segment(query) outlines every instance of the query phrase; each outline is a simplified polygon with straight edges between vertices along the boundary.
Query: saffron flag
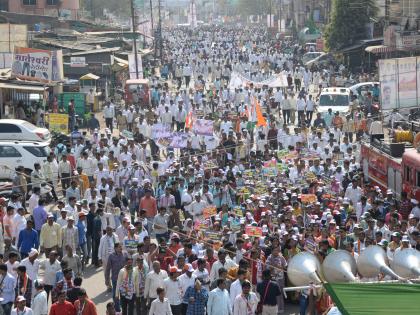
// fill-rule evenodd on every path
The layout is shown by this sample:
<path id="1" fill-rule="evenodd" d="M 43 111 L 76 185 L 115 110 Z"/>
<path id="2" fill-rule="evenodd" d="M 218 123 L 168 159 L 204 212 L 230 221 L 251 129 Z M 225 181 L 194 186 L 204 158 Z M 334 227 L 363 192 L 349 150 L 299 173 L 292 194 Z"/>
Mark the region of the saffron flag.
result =
<path id="1" fill-rule="evenodd" d="M 185 128 L 189 128 L 187 129 L 191 130 L 193 126 L 193 116 L 192 111 L 188 111 L 190 112 L 187 114 L 185 125 Z"/>
<path id="2" fill-rule="evenodd" d="M 258 101 L 256 99 L 255 101 L 255 108 L 257 119 L 257 126 L 267 126 L 267 122 L 262 113 L 261 107 Z"/>

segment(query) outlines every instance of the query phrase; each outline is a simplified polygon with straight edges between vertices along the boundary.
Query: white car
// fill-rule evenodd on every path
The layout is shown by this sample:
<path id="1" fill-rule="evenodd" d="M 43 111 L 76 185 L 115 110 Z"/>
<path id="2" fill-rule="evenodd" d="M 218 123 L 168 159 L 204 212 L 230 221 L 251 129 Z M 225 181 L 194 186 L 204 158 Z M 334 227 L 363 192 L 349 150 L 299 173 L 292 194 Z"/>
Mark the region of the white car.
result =
<path id="1" fill-rule="evenodd" d="M 42 166 L 46 161 L 50 151 L 48 144 L 44 142 L 22 141 L 6 141 L 0 140 L 0 179 L 11 179 L 13 178 L 16 167 L 21 166 L 28 170 L 33 170 L 34 166 L 34 163 L 38 163 Z"/>
<path id="2" fill-rule="evenodd" d="M 328 88 L 323 88 L 320 95 L 319 100 L 319 104 L 317 108 L 318 112 L 322 113 L 322 114 L 327 112 L 330 107 L 334 113 L 338 111 L 342 117 L 350 111 L 350 89 L 341 87 L 330 87 Z"/>
<path id="3" fill-rule="evenodd" d="M 0 140 L 19 140 L 26 141 L 47 142 L 51 142 L 51 134 L 48 129 L 35 126 L 31 123 L 24 120 L 14 119 L 0 119 Z"/>
<path id="4" fill-rule="evenodd" d="M 353 95 L 365 97 L 363 96 L 366 96 L 367 92 L 370 92 L 376 84 L 377 84 L 379 88 L 380 83 L 378 82 L 360 82 L 362 83 L 358 83 L 348 88 L 352 91 Z"/>

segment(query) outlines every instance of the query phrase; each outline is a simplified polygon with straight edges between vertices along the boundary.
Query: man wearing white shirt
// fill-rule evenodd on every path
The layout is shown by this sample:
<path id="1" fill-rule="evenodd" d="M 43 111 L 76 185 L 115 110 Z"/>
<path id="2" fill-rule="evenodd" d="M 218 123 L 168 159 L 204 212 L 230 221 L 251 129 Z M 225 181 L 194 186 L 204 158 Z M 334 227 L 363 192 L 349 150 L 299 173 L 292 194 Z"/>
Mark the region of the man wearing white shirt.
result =
<path id="1" fill-rule="evenodd" d="M 102 178 L 108 178 L 109 176 L 109 171 L 106 169 L 104 169 L 104 164 L 101 162 L 98 163 L 98 168 L 95 172 L 96 179 L 96 183 L 99 184 L 101 183 Z"/>
<path id="2" fill-rule="evenodd" d="M 194 275 L 193 276 L 194 269 L 191 264 L 187 263 L 189 264 L 185 264 L 184 269 L 185 273 L 179 276 L 178 278 L 182 294 L 182 296 L 184 296 L 189 286 L 194 286 L 195 280 L 196 279 Z M 189 305 L 183 302 L 183 309 L 185 315 L 188 306 Z"/>
<path id="3" fill-rule="evenodd" d="M 303 96 L 299 96 L 296 102 L 296 106 L 298 114 L 298 125 L 301 126 L 304 122 L 305 118 L 304 114 L 306 106 L 306 102 Z"/>
<path id="4" fill-rule="evenodd" d="M 154 261 L 152 266 L 153 270 L 149 272 L 146 278 L 144 293 L 144 298 L 152 300 L 150 301 L 156 300 L 157 297 L 158 299 L 157 289 L 164 286 L 164 281 L 168 276 L 166 271 L 165 270 L 161 270 L 159 261 Z M 159 313 L 155 313 L 155 315 L 160 315 Z M 149 315 L 153 314 L 154 313 L 149 313 Z"/>
<path id="5" fill-rule="evenodd" d="M 235 301 L 236 297 L 242 293 L 242 284 L 245 279 L 247 271 L 239 268 L 237 275 L 237 280 L 236 280 L 231 284 L 230 289 L 230 296 L 231 304 L 233 305 Z"/>
<path id="6" fill-rule="evenodd" d="M 177 131 L 181 131 L 184 130 L 185 126 L 186 119 L 187 115 L 186 111 L 184 110 L 182 105 L 182 101 L 180 101 L 178 105 L 178 108 L 175 113 L 174 117 L 177 127 Z"/>
<path id="7" fill-rule="evenodd" d="M 193 220 L 194 220 L 202 218 L 204 208 L 208 205 L 206 201 L 201 199 L 201 194 L 198 192 L 197 191 L 194 195 L 195 199 L 190 205 L 189 209 L 189 213 L 193 216 Z"/>
<path id="8" fill-rule="evenodd" d="M 17 213 L 15 215 L 13 219 L 14 225 L 13 237 L 15 240 L 15 244 L 18 244 L 19 235 L 21 230 L 25 229 L 26 225 L 27 225 L 27 221 L 24 215 L 25 215 L 25 210 L 21 207 L 17 209 Z"/>
<path id="9" fill-rule="evenodd" d="M 220 268 L 224 267 L 227 271 L 229 269 L 237 266 L 234 261 L 233 261 L 229 258 L 225 257 L 227 256 L 225 249 L 220 249 L 218 252 L 218 259 L 217 261 L 213 263 L 210 274 L 210 281 L 215 281 L 219 276 L 218 272 Z"/>
<path id="10" fill-rule="evenodd" d="M 104 116 L 105 120 L 106 127 L 110 129 L 111 133 L 113 132 L 113 120 L 115 116 L 115 110 L 113 105 L 112 107 L 110 102 L 107 102 L 107 103 L 103 111 Z"/>
<path id="11" fill-rule="evenodd" d="M 114 252 L 115 244 L 119 243 L 119 239 L 117 235 L 114 232 L 113 234 L 113 230 L 109 225 L 106 229 L 106 234 L 101 237 L 99 246 L 98 251 L 98 255 L 97 259 L 101 261 L 103 267 L 104 273 L 105 275 L 105 272 L 109 256 Z"/>
<path id="12" fill-rule="evenodd" d="M 359 186 L 358 188 L 358 179 L 356 176 L 354 179 L 353 177 L 352 183 L 347 188 L 345 193 L 345 197 L 349 198 L 352 202 L 353 206 L 357 204 L 360 200 L 362 195 L 362 190 Z"/>
<path id="13" fill-rule="evenodd" d="M 368 203 L 367 202 L 367 197 L 364 195 L 362 195 L 360 200 L 361 201 L 357 203 L 355 208 L 357 217 L 359 220 L 361 216 L 369 211 L 373 207 Z"/>
<path id="14" fill-rule="evenodd" d="M 248 280 L 244 280 L 241 285 L 242 287 L 242 293 L 236 296 L 234 300 L 233 307 L 233 315 L 251 315 L 255 314 L 256 310 L 259 300 L 257 296 L 254 292 L 251 292 L 251 284 Z"/>
<path id="15" fill-rule="evenodd" d="M 53 251 L 50 251 L 48 259 L 43 260 L 40 264 L 40 268 L 44 270 L 44 276 L 43 280 L 44 284 L 44 287 L 47 293 L 47 297 L 49 297 L 49 295 L 56 283 L 56 273 L 61 270 L 61 266 L 60 263 L 57 259 L 57 252 Z"/>
<path id="16" fill-rule="evenodd" d="M 28 209 L 30 214 L 33 214 L 33 210 L 37 207 L 38 207 L 38 203 L 40 196 L 40 188 L 38 187 L 34 187 L 33 190 L 33 194 L 32 192 L 31 196 L 28 201 L 29 203 Z"/>
<path id="17" fill-rule="evenodd" d="M 180 282 L 178 276 L 181 271 L 176 266 L 172 266 L 169 270 L 169 277 L 164 280 L 164 287 L 168 301 L 169 301 L 172 312 L 175 315 L 182 314 L 182 307 L 183 293 Z"/>
<path id="18" fill-rule="evenodd" d="M 167 126 L 171 126 L 173 120 L 173 116 L 171 112 L 169 111 L 169 107 L 167 106 L 165 106 L 165 111 L 160 115 L 162 123 Z"/>
<path id="19" fill-rule="evenodd" d="M 25 266 L 26 268 L 26 272 L 29 278 L 33 281 L 35 281 L 38 277 L 38 273 L 40 265 L 40 261 L 37 259 L 39 254 L 39 253 L 36 249 L 32 248 L 28 255 L 28 257 L 24 259 L 20 262 L 20 266 Z"/>
<path id="20" fill-rule="evenodd" d="M 156 288 L 156 292 L 157 298 L 153 300 L 151 304 L 150 305 L 149 315 L 173 315 L 170 305 L 169 301 L 165 296 L 165 289 L 162 287 Z"/>
<path id="21" fill-rule="evenodd" d="M 228 121 L 227 117 L 224 117 L 223 120 L 220 125 L 220 130 L 225 133 L 228 134 L 230 129 L 232 128 L 232 122 L 230 121 Z"/>
<path id="22" fill-rule="evenodd" d="M 85 151 L 82 153 L 82 157 L 78 159 L 77 164 L 77 168 L 81 167 L 82 168 L 84 173 L 89 177 L 89 181 L 93 181 L 94 179 L 94 177 L 93 176 L 96 169 L 96 166 L 94 161 L 89 157 L 88 156 L 88 152 Z"/>
<path id="23" fill-rule="evenodd" d="M 306 103 L 306 113 L 307 123 L 310 127 L 313 117 L 313 113 L 315 108 L 315 104 L 312 98 L 312 95 L 309 95 L 309 98 Z"/>

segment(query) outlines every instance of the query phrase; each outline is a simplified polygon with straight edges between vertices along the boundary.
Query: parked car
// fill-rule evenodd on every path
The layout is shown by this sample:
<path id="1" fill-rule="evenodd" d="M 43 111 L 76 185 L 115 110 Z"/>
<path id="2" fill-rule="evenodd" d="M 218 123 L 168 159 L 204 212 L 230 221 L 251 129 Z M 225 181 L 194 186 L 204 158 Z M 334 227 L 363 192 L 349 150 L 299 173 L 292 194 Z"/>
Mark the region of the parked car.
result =
<path id="1" fill-rule="evenodd" d="M 17 166 L 23 166 L 28 173 L 32 172 L 35 163 L 39 163 L 42 165 L 45 163 L 50 152 L 50 149 L 47 143 L 43 142 L 23 141 L 18 141 L 8 140 L 10 141 L 0 140 L 0 179 L 12 179 Z"/>
<path id="2" fill-rule="evenodd" d="M 48 129 L 35 126 L 31 123 L 24 120 L 14 119 L 0 119 L 0 140 L 15 140 L 43 142 L 51 142 L 51 134 Z"/>
<path id="3" fill-rule="evenodd" d="M 371 91 L 375 84 L 377 84 L 379 87 L 380 83 L 378 82 L 360 82 L 362 83 L 358 83 L 348 88 L 352 91 L 353 95 L 361 96 L 364 97 L 367 93 L 367 92 Z"/>

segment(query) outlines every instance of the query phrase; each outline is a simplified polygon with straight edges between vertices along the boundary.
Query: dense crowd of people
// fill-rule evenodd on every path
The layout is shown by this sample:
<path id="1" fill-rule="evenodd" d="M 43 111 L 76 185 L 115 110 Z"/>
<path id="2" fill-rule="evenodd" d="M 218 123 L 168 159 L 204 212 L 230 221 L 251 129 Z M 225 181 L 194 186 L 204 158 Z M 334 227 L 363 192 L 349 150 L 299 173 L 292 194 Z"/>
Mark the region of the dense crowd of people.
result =
<path id="1" fill-rule="evenodd" d="M 381 245 L 391 261 L 395 252 L 410 248 L 420 249 L 419 225 L 420 211 L 417 200 L 366 183 L 360 168 L 360 142 L 366 130 L 358 127 L 365 114 L 359 106 L 360 99 L 355 95 L 351 114 L 345 118 L 332 111 L 322 116 L 316 113 L 316 96 L 320 88 L 330 80 L 325 76 L 336 72 L 332 69 L 305 69 L 300 63 L 301 47 L 273 38 L 262 29 L 203 28 L 193 33 L 179 28 L 166 34 L 165 62 L 161 70 L 163 80 L 153 79 L 150 105 L 138 101 L 118 108 L 112 99 L 107 102 L 90 130 L 82 131 L 75 126 L 68 143 L 57 144 L 44 165 L 34 165 L 30 190 L 22 168 L 17 169 L 11 199 L 1 199 L 4 246 L 0 262 L 1 286 L 0 296 L 4 314 L 47 315 L 66 314 L 97 315 L 95 304 L 88 296 L 99 292 L 88 292 L 82 287 L 85 268 L 102 268 L 104 281 L 114 300 L 107 304 L 107 314 L 192 315 L 227 315 L 280 314 L 288 310 L 284 300 L 300 304 L 300 314 L 306 314 L 310 297 L 315 292 L 310 289 L 285 296 L 283 288 L 290 284 L 286 271 L 289 260 L 302 251 L 312 252 L 321 261 L 334 250 L 346 250 L 356 258 L 371 244 Z M 270 88 L 257 84 L 275 74 L 287 77 L 288 87 Z M 325 291 L 316 292 L 316 311 L 319 315 L 329 310 L 331 302 Z M 228 85 L 233 72 L 239 73 L 255 83 L 232 89 Z M 44 183 L 50 183 L 56 207 L 50 207 L 42 189 Z M 211 120 L 210 131 L 202 132 L 194 123 Z M 96 128 L 103 117 L 107 128 Z M 175 146 L 174 137 L 182 138 Z"/>

